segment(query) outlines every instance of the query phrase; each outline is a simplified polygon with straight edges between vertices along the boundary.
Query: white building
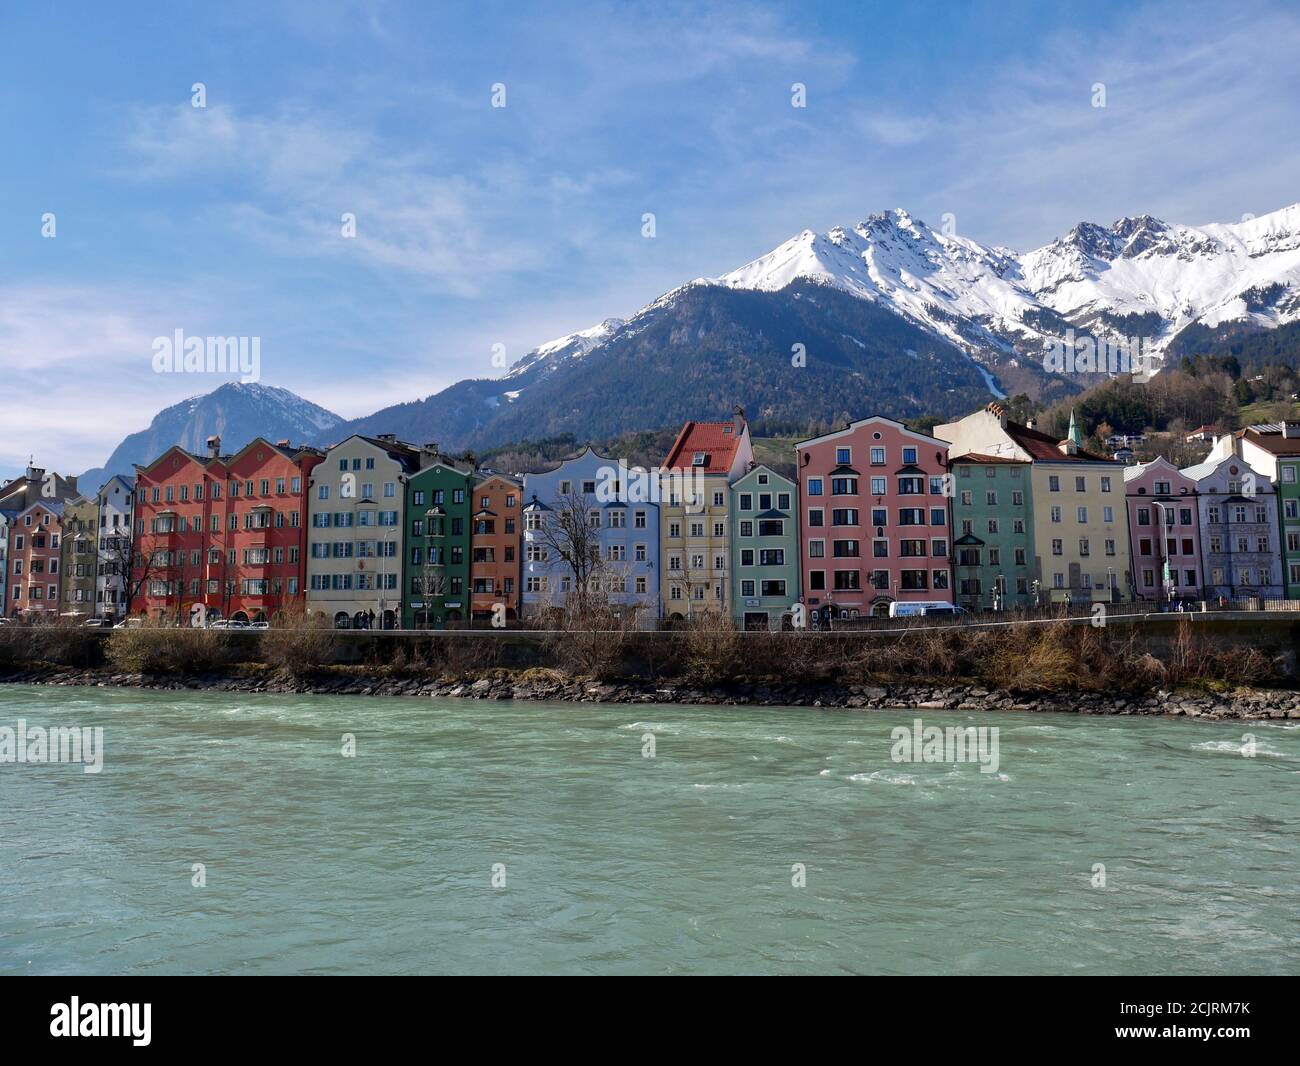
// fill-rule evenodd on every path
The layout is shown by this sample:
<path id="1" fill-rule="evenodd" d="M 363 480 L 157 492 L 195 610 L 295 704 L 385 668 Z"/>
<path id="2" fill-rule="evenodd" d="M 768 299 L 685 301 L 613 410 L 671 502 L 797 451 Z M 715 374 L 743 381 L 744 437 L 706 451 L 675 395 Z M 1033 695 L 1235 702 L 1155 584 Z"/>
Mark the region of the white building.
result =
<path id="1" fill-rule="evenodd" d="M 115 474 L 98 491 L 98 553 L 95 595 L 95 615 L 120 620 L 128 614 L 133 553 L 132 543 L 132 523 L 135 479 Z"/>

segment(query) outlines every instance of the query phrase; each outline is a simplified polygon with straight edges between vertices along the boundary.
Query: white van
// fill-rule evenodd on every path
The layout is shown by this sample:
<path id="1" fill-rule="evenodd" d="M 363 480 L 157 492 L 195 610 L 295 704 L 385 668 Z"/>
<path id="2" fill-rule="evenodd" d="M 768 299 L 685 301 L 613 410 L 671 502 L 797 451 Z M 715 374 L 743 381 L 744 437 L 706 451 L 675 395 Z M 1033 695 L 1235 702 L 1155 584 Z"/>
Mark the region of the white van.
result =
<path id="1" fill-rule="evenodd" d="M 908 602 L 895 602 L 890 604 L 889 614 L 890 618 L 926 616 L 931 614 L 938 615 L 952 615 L 965 613 L 964 609 L 957 607 L 945 601 L 910 601 Z"/>

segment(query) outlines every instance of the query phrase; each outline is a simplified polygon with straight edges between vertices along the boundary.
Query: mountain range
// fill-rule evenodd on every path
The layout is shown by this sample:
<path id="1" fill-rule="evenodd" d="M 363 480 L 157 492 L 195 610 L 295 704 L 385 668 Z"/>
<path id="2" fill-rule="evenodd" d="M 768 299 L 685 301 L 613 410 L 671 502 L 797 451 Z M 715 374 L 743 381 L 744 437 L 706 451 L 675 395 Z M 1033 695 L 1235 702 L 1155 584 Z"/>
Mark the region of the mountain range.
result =
<path id="1" fill-rule="evenodd" d="M 1044 351 L 1070 330 L 1102 340 L 1141 337 L 1148 351 L 1173 355 L 1226 350 L 1250 335 L 1276 329 L 1292 362 L 1300 349 L 1300 204 L 1236 223 L 1195 226 L 1168 223 L 1147 215 L 1122 218 L 1108 227 L 1086 222 L 1041 248 L 1022 253 L 933 228 L 901 209 L 875 214 L 851 227 L 802 232 L 765 255 L 720 277 L 696 279 L 664 294 L 626 319 L 613 318 L 530 350 L 499 379 L 466 379 L 430 396 L 345 421 L 279 388 L 245 394 L 252 409 L 245 419 L 231 393 L 211 407 L 204 402 L 232 387 L 169 409 L 144 433 L 127 438 L 110 460 L 143 461 L 141 448 L 187 441 L 199 446 L 212 431 L 235 443 L 241 429 L 327 444 L 353 433 L 386 433 L 451 450 L 488 447 L 568 433 L 594 438 L 728 414 L 739 402 L 753 421 L 800 426 L 879 412 L 900 419 L 961 414 L 995 396 L 1020 392 L 1050 402 L 1100 379 L 1045 371 Z"/>
<path id="2" fill-rule="evenodd" d="M 320 439 L 344 421 L 339 416 L 282 388 L 255 383 L 230 382 L 207 394 L 190 398 L 161 411 L 146 429 L 127 436 L 113 451 L 103 467 L 86 471 L 77 478 L 81 491 L 93 491 L 113 474 L 134 475 L 134 464 L 147 464 L 177 443 L 188 451 L 204 454 L 208 437 L 215 435 L 222 437 L 222 452 L 233 453 L 258 435 L 273 441 L 289 439 L 296 443 Z"/>

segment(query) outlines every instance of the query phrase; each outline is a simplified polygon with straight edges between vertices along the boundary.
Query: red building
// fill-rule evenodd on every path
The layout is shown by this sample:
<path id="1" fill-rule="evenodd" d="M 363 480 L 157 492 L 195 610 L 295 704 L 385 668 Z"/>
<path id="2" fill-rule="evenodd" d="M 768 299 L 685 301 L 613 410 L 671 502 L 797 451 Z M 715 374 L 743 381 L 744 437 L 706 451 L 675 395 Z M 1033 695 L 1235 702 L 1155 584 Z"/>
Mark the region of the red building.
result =
<path id="1" fill-rule="evenodd" d="M 22 617 L 35 621 L 52 621 L 57 618 L 60 606 L 60 564 L 63 500 L 44 500 L 32 504 L 16 514 L 9 526 L 9 548 L 8 601 L 5 611 L 12 617 Z"/>
<path id="2" fill-rule="evenodd" d="M 132 613 L 188 622 L 200 604 L 208 619 L 268 621 L 290 604 L 303 602 L 306 568 L 307 491 L 310 470 L 324 458 L 319 450 L 256 438 L 235 455 L 220 455 L 220 438 L 209 439 L 209 456 L 200 457 L 175 446 L 147 467 L 137 466 L 135 526 L 138 592 L 131 605 Z"/>
<path id="3" fill-rule="evenodd" d="M 866 615 L 888 615 L 891 603 L 924 601 L 952 603 L 951 538 L 947 481 L 949 444 L 879 415 L 852 423 L 844 429 L 796 444 L 804 599 L 811 615 L 824 623 L 828 618 L 849 619 Z"/>

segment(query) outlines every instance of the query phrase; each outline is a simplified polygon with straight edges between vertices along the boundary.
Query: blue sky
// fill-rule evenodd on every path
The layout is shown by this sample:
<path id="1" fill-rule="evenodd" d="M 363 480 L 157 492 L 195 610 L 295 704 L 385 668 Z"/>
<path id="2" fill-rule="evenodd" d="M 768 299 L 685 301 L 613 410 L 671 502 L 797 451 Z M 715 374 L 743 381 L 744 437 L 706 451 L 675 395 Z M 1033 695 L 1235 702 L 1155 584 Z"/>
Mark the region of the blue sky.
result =
<path id="1" fill-rule="evenodd" d="M 13 474 L 33 451 L 39 465 L 72 472 L 101 463 L 112 446 L 166 405 L 221 384 L 214 376 L 153 374 L 152 338 L 173 333 L 261 337 L 263 382 L 284 386 L 347 417 L 431 393 L 465 376 L 495 376 L 493 344 L 513 360 L 541 342 L 636 309 L 683 281 L 730 271 L 805 228 L 823 230 L 898 205 L 936 226 L 947 212 L 971 238 L 1027 250 L 1087 219 L 1103 223 L 1142 212 L 1193 224 L 1263 213 L 1300 200 L 1300 15 L 1293 5 L 852 3 L 635 5 L 269 2 L 210 5 L 3 4 L 0 8 L 0 368 L 0 474 Z M 807 108 L 791 107 L 792 83 L 807 85 Z M 357 238 L 340 236 L 343 213 L 356 215 Z M 1090 106 L 1095 82 L 1106 84 L 1107 107 Z M 193 83 L 204 83 L 207 107 L 191 106 Z M 641 236 L 644 213 L 656 214 L 655 239 Z M 491 107 L 494 83 L 506 85 L 506 107 Z M 44 213 L 55 213 L 56 237 L 41 237 Z"/>

